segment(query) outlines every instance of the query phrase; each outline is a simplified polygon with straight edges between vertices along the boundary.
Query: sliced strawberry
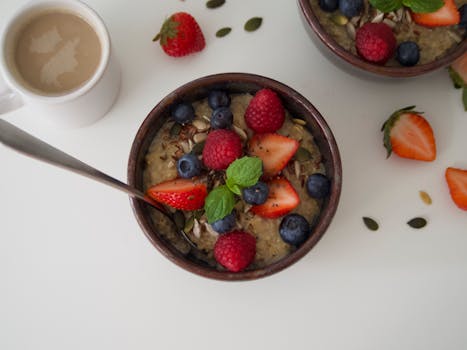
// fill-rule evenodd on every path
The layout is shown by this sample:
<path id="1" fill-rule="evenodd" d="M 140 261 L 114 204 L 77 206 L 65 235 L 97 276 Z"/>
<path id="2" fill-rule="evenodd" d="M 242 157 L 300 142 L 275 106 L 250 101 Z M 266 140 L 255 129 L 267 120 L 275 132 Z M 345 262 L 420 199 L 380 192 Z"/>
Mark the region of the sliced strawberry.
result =
<path id="1" fill-rule="evenodd" d="M 269 133 L 265 134 L 257 134 L 252 137 L 249 142 L 249 155 L 260 157 L 263 162 L 263 175 L 266 177 L 270 177 L 279 173 L 287 164 L 292 157 L 293 157 L 299 146 L 298 141 L 275 133 Z"/>
<path id="2" fill-rule="evenodd" d="M 459 169 L 450 167 L 446 169 L 445 176 L 450 192 L 452 198 L 455 204 L 461 209 L 467 211 L 467 170 Z"/>
<path id="3" fill-rule="evenodd" d="M 147 195 L 153 199 L 159 202 L 180 210 L 196 210 L 202 208 L 204 205 L 205 199 L 207 195 L 207 187 L 205 183 L 195 182 L 189 179 L 176 179 L 163 182 L 148 189 Z"/>
<path id="4" fill-rule="evenodd" d="M 267 218 L 276 218 L 285 215 L 297 207 L 300 202 L 299 196 L 290 182 L 284 178 L 277 178 L 268 182 L 269 192 L 268 198 L 265 203 L 252 207 L 251 210 L 254 214 Z"/>
<path id="5" fill-rule="evenodd" d="M 427 120 L 420 116 L 420 112 L 413 111 L 414 106 L 410 106 L 397 111 L 384 123 L 382 130 L 384 133 L 384 145 L 387 150 L 387 158 L 393 152 L 401 157 L 406 158 L 425 161 L 433 161 L 436 157 L 436 146 L 433 131 Z"/>
<path id="6" fill-rule="evenodd" d="M 412 17 L 415 22 L 420 25 L 428 27 L 433 27 L 455 25 L 460 22 L 460 14 L 454 0 L 444 0 L 445 5 L 438 10 L 434 12 L 428 13 L 412 13 Z"/>

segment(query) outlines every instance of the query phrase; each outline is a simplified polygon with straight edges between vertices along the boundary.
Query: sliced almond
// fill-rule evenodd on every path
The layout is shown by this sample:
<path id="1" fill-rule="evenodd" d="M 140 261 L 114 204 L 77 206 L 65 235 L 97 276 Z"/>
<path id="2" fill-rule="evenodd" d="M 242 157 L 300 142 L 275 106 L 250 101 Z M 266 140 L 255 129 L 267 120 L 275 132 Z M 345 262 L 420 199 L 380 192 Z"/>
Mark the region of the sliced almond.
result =
<path id="1" fill-rule="evenodd" d="M 207 139 L 207 134 L 205 133 L 198 133 L 193 136 L 193 141 L 197 144 L 202 142 Z"/>
<path id="2" fill-rule="evenodd" d="M 193 224 L 193 234 L 199 239 L 201 236 L 201 227 L 197 219 L 194 219 Z"/>
<path id="3" fill-rule="evenodd" d="M 346 30 L 349 36 L 352 40 L 355 40 L 356 36 L 356 30 L 354 25 L 350 22 L 349 21 L 346 25 Z"/>
<path id="4" fill-rule="evenodd" d="M 235 132 L 239 135 L 242 140 L 246 140 L 248 138 L 247 134 L 244 130 L 239 127 L 235 125 L 233 125 L 233 128 Z"/>
<path id="5" fill-rule="evenodd" d="M 196 128 L 199 131 L 207 131 L 205 130 L 209 129 L 209 124 L 208 124 L 203 120 L 199 119 L 195 119 L 192 123 Z"/>

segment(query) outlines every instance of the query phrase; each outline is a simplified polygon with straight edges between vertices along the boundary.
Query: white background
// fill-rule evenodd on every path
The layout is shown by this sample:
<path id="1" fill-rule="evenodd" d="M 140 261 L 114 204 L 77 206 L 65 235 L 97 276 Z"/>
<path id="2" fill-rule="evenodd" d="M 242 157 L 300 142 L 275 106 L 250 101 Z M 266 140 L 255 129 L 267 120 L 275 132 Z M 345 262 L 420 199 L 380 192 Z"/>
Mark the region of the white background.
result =
<path id="1" fill-rule="evenodd" d="M 278 80 L 298 90 L 320 110 L 334 131 L 343 158 L 344 180 L 341 202 L 334 220 L 320 243 L 302 260 L 277 275 L 253 282 L 230 283 L 208 280 L 182 270 L 161 256 L 151 245 L 138 226 L 125 195 L 103 185 L 22 156 L 0 146 L 0 350 L 39 349 L 253 349 L 467 349 L 467 215 L 452 203 L 443 174 L 447 166 L 467 167 L 467 114 L 462 110 L 460 91 L 454 90 L 445 70 L 421 78 L 395 81 L 359 79 L 336 68 L 319 53 L 303 29 L 296 1 L 230 0 L 219 10 L 207 10 L 202 0 L 128 1 L 88 0 L 107 23 L 122 70 L 122 90 L 116 105 L 106 117 L 90 127 L 69 131 L 59 131 L 44 123 L 32 109 L 26 108 L 8 114 L 4 118 L 74 156 L 118 178 L 125 179 L 128 154 L 137 129 L 151 108 L 173 89 L 197 77 L 219 72 L 238 71 L 262 74 Z M 435 132 L 439 157 L 432 163 L 410 161 L 395 157 L 386 160 L 379 126 L 395 109 L 414 104 L 425 113 Z M 207 45 L 202 53 L 179 59 L 170 58 L 151 40 L 166 16 L 181 9 L 194 15 L 205 33 Z M 244 33 L 242 24 L 252 16 L 264 17 L 263 27 L 255 33 Z M 2 0 L 0 4 L 0 25 L 22 1 Z M 417 231 L 405 225 L 414 215 L 428 218 L 428 227 Z M 361 216 L 371 216 L 380 223 L 380 230 L 372 233 L 362 224 Z M 233 26 L 230 36 L 219 39 L 213 34 L 222 26 Z M 424 205 L 417 191 L 425 190 L 434 198 L 431 206 Z"/>

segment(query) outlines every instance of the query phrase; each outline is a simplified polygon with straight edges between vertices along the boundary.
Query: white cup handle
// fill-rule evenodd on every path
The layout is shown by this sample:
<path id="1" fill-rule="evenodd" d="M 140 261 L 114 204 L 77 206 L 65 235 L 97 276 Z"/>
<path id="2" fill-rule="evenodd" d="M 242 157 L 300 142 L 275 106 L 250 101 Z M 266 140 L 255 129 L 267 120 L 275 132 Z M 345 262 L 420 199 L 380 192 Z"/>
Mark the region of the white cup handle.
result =
<path id="1" fill-rule="evenodd" d="M 11 90 L 6 84 L 0 74 L 0 115 L 19 108 L 25 104 L 19 95 Z"/>

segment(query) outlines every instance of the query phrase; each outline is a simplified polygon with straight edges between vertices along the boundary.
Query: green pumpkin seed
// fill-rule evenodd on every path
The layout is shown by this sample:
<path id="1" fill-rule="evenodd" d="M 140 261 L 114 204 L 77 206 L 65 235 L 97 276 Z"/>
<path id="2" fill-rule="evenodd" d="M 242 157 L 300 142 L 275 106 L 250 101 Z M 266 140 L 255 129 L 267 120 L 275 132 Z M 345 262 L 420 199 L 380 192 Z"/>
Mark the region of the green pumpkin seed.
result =
<path id="1" fill-rule="evenodd" d="M 192 154 L 198 155 L 202 154 L 204 148 L 205 142 L 206 141 L 203 141 L 194 145 L 191 151 Z"/>
<path id="2" fill-rule="evenodd" d="M 256 30 L 261 26 L 262 22 L 262 18 L 260 17 L 255 17 L 251 18 L 245 23 L 244 28 L 246 31 L 251 32 L 255 31 Z"/>
<path id="3" fill-rule="evenodd" d="M 216 37 L 223 37 L 227 35 L 231 32 L 232 28 L 228 27 L 226 27 L 219 29 L 216 33 Z"/>
<path id="4" fill-rule="evenodd" d="M 422 228 L 426 226 L 427 222 L 424 218 L 418 217 L 416 218 L 414 218 L 407 222 L 408 225 L 413 228 L 418 229 Z"/>
<path id="5" fill-rule="evenodd" d="M 341 26 L 345 26 L 348 22 L 348 18 L 340 14 L 336 14 L 338 13 L 334 14 L 330 17 L 331 21 L 337 25 Z"/>
<path id="6" fill-rule="evenodd" d="M 186 219 L 185 225 L 183 229 L 184 232 L 187 233 L 191 231 L 193 229 L 194 225 L 194 216 L 190 216 L 188 219 L 187 221 Z"/>
<path id="7" fill-rule="evenodd" d="M 178 136 L 180 133 L 182 127 L 180 123 L 175 122 L 172 126 L 170 130 L 170 135 L 173 136 Z"/>
<path id="8" fill-rule="evenodd" d="M 183 213 L 181 211 L 177 210 L 174 214 L 174 221 L 178 230 L 184 229 L 185 225 L 185 217 Z"/>
<path id="9" fill-rule="evenodd" d="M 367 228 L 373 231 L 374 231 L 378 230 L 379 226 L 377 222 L 371 218 L 367 217 L 363 217 L 363 221 Z"/>
<path id="10" fill-rule="evenodd" d="M 306 149 L 300 146 L 294 156 L 295 159 L 300 162 L 304 162 L 312 159 L 312 154 Z"/>
<path id="11" fill-rule="evenodd" d="M 221 6 L 225 3 L 225 0 L 210 0 L 206 2 L 206 7 L 212 9 L 217 8 Z"/>

